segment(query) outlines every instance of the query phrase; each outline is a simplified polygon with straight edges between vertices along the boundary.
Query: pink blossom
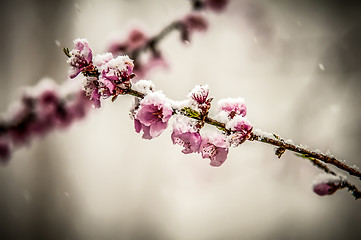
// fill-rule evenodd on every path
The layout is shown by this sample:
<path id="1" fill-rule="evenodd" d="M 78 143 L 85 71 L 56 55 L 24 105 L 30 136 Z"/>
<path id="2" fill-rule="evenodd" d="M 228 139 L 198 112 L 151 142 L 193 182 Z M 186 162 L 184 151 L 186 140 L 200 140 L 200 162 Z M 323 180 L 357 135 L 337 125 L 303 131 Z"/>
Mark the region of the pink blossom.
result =
<path id="1" fill-rule="evenodd" d="M 141 136 L 145 139 L 150 139 L 154 138 L 150 135 L 150 126 L 147 126 L 143 124 L 137 119 L 135 117 L 134 122 L 134 126 L 137 133 L 141 133 L 139 132 L 143 131 L 143 136 Z"/>
<path id="2" fill-rule="evenodd" d="M 155 55 L 153 53 L 153 55 L 148 58 L 148 59 L 141 61 L 138 59 L 135 66 L 134 71 L 138 79 L 144 78 L 151 70 L 159 67 L 160 68 L 167 69 L 170 67 L 169 66 L 166 60 L 165 60 L 161 54 Z"/>
<path id="3" fill-rule="evenodd" d="M 0 161 L 6 161 L 10 156 L 10 149 L 16 147 L 29 143 L 33 137 L 40 137 L 45 135 L 58 128 L 68 127 L 74 120 L 82 118 L 86 113 L 90 106 L 90 101 L 85 96 L 84 91 L 77 90 L 77 93 L 69 89 L 69 85 L 60 87 L 52 84 L 47 80 L 43 80 L 36 86 L 28 89 L 24 94 L 21 101 L 16 106 L 16 110 L 13 110 L 5 119 L 3 123 L 0 127 Z"/>
<path id="4" fill-rule="evenodd" d="M 177 144 L 182 146 L 185 148 L 181 151 L 186 154 L 187 154 L 195 152 L 199 152 L 200 145 L 202 140 L 200 134 L 187 122 L 181 121 L 177 121 L 173 126 L 173 131 L 171 136 L 173 143 L 173 144 Z"/>
<path id="5" fill-rule="evenodd" d="M 96 108 L 100 108 L 101 104 L 100 100 L 102 96 L 103 97 L 110 97 L 112 94 L 109 89 L 103 82 L 99 81 L 98 77 L 90 76 L 89 76 L 84 80 L 83 85 L 83 90 L 85 91 L 85 95 L 90 98 L 93 102 L 93 106 Z M 103 69 L 107 69 L 108 68 L 104 67 L 107 63 L 113 59 L 113 55 L 110 53 L 106 53 L 104 54 L 99 54 L 94 57 L 94 64 L 101 72 Z M 100 78 L 101 74 L 99 77 Z"/>
<path id="6" fill-rule="evenodd" d="M 27 139 L 30 139 L 30 137 L 35 136 L 42 136 L 49 132 L 50 131 L 55 128 L 56 124 L 55 119 L 54 121 L 55 115 L 55 111 L 53 112 L 47 112 L 47 114 L 41 113 L 43 114 L 38 113 L 33 121 L 27 122 L 26 126 L 28 130 L 26 134 Z"/>
<path id="7" fill-rule="evenodd" d="M 40 105 L 45 108 L 46 108 L 50 107 L 59 102 L 59 98 L 57 92 L 49 89 L 50 90 L 45 90 L 45 91 L 41 93 L 38 100 Z"/>
<path id="8" fill-rule="evenodd" d="M 12 124 L 8 127 L 7 131 L 8 130 L 9 137 L 11 141 L 12 142 L 17 145 L 26 143 L 29 139 L 31 132 L 29 128 L 29 122 L 33 122 L 36 117 L 35 110 L 35 106 L 36 102 L 34 98 L 24 95 L 17 111 L 10 117 Z"/>
<path id="9" fill-rule="evenodd" d="M 60 100 L 58 95 L 56 91 L 52 89 L 48 89 L 41 93 L 39 97 L 38 98 L 38 111 L 42 113 L 43 115 L 47 115 L 51 114 L 56 111 L 57 106 L 59 105 Z"/>
<path id="10" fill-rule="evenodd" d="M 206 31 L 208 27 L 208 23 L 207 21 L 201 14 L 191 13 L 192 14 L 188 14 L 183 20 L 183 23 L 188 30 L 189 31 L 191 32 L 196 31 Z"/>
<path id="11" fill-rule="evenodd" d="M 69 110 L 74 117 L 74 118 L 78 119 L 82 119 L 86 115 L 89 110 L 91 105 L 89 100 L 86 96 L 84 92 L 85 91 L 79 91 L 74 98 L 74 102 L 69 106 L 68 105 Z"/>
<path id="12" fill-rule="evenodd" d="M 133 54 L 137 50 L 148 44 L 149 38 L 147 34 L 140 28 L 133 28 L 130 32 L 127 38 L 123 41 L 117 41 L 113 42 L 109 48 L 109 51 L 116 55 L 123 54 Z M 136 64 L 135 65 L 134 72 L 138 79 L 144 78 L 153 68 L 160 67 L 166 69 L 169 67 L 167 62 L 163 57 L 160 51 L 153 46 L 150 46 L 150 53 L 148 58 L 144 59 L 137 55 L 135 60 Z M 134 82 L 138 81 L 135 78 L 133 81 Z"/>
<path id="13" fill-rule="evenodd" d="M 96 77 L 87 77 L 84 82 L 83 85 L 83 89 L 85 93 L 86 96 L 90 98 L 93 102 L 93 106 L 96 108 L 100 108 L 101 104 L 100 99 L 102 95 L 101 96 L 101 92 L 103 95 L 109 96 L 111 95 L 108 89 L 106 89 L 104 88 L 106 87 L 102 87 L 103 83 L 100 83 Z M 104 90 L 102 91 L 103 88 Z"/>
<path id="14" fill-rule="evenodd" d="M 340 187 L 340 185 L 336 183 L 330 182 L 328 183 L 320 183 L 314 186 L 313 187 L 313 191 L 317 194 L 321 196 L 328 195 L 330 195 L 337 191 Z"/>
<path id="15" fill-rule="evenodd" d="M 48 132 L 51 128 L 59 126 L 59 127 L 63 127 L 68 125 L 72 122 L 73 118 L 72 114 L 68 110 L 67 102 L 59 98 L 58 93 L 53 89 L 49 89 L 44 91 L 38 96 L 37 101 L 37 106 L 36 117 L 34 121 L 29 124 L 29 126 L 34 133 L 42 135 L 44 133 Z"/>
<path id="16" fill-rule="evenodd" d="M 253 128 L 251 123 L 244 117 L 243 117 L 239 115 L 237 116 L 236 116 L 226 124 L 226 128 L 231 130 L 234 131 L 229 137 L 230 144 L 233 146 L 237 146 L 242 143 L 246 141 L 250 136 Z"/>
<path id="17" fill-rule="evenodd" d="M 52 117 L 53 118 L 56 125 L 56 126 L 61 127 L 67 127 L 71 125 L 76 119 L 80 119 L 84 117 L 89 109 L 91 105 L 89 99 L 85 97 L 84 91 L 80 91 L 73 93 L 72 99 L 66 101 L 62 100 L 58 105 L 56 110 Z"/>
<path id="18" fill-rule="evenodd" d="M 120 54 L 129 53 L 141 47 L 146 44 L 149 39 L 149 38 L 142 29 L 138 28 L 135 28 L 130 31 L 128 36 L 126 40 L 122 41 L 114 41 L 110 46 L 108 50 L 114 54 Z"/>
<path id="19" fill-rule="evenodd" d="M 208 85 L 198 85 L 191 91 L 190 95 L 193 101 L 194 100 L 198 104 L 202 104 L 206 103 L 209 95 L 209 89 Z"/>
<path id="20" fill-rule="evenodd" d="M 191 104 L 195 107 L 194 109 L 201 112 L 202 114 L 207 115 L 209 110 L 211 106 L 211 102 L 213 99 L 214 98 L 209 98 L 209 88 L 207 84 L 205 85 L 199 85 L 195 86 L 192 90 L 188 95 L 188 98 L 192 98 L 190 99 L 194 102 Z"/>
<path id="21" fill-rule="evenodd" d="M 211 160 L 210 165 L 213 166 L 217 167 L 222 165 L 226 159 L 228 154 L 228 145 L 226 139 L 223 134 L 217 133 L 217 134 L 210 136 L 206 136 L 202 138 L 202 143 L 200 148 L 200 152 L 201 152 L 203 158 L 208 158 Z"/>
<path id="22" fill-rule="evenodd" d="M 100 67 L 101 71 L 99 78 L 99 82 L 103 83 L 108 89 L 111 94 L 118 94 L 122 92 L 122 90 L 128 89 L 130 87 L 130 83 L 131 75 L 133 72 L 134 65 L 132 60 L 127 56 L 118 56 L 118 57 L 107 62 Z"/>
<path id="23" fill-rule="evenodd" d="M 189 42 L 190 40 L 190 34 L 196 31 L 201 32 L 202 32 L 206 31 L 208 27 L 208 23 L 207 21 L 201 14 L 191 13 L 192 14 L 188 14 L 181 22 L 183 24 L 183 28 L 181 33 L 181 37 L 184 42 Z"/>
<path id="24" fill-rule="evenodd" d="M 247 110 L 245 103 L 243 98 L 230 98 L 226 99 L 223 99 L 219 101 L 218 102 L 219 107 L 219 111 L 224 111 L 228 113 L 228 117 L 231 119 L 238 115 L 245 116 L 246 116 Z"/>
<path id="25" fill-rule="evenodd" d="M 326 195 L 330 195 L 337 191 L 341 186 L 342 181 L 346 178 L 345 177 L 337 175 L 333 175 L 325 173 L 322 173 L 317 176 L 313 182 L 313 186 L 312 187 L 314 192 L 319 195 L 322 196 Z"/>
<path id="26" fill-rule="evenodd" d="M 81 72 L 92 66 L 92 51 L 90 48 L 86 39 L 76 39 L 72 42 L 74 42 L 74 48 L 70 53 L 71 57 L 69 58 L 67 62 L 71 65 L 72 69 L 70 71 L 70 78 L 74 78 Z"/>
<path id="27" fill-rule="evenodd" d="M 100 99 L 121 94 L 130 87 L 130 79 L 134 76 L 133 71 L 134 65 L 132 60 L 127 56 L 118 56 L 117 58 L 113 58 L 113 54 L 109 53 L 94 56 L 94 64 L 100 72 L 99 77 L 88 76 L 83 84 L 83 89 L 85 93 L 93 102 L 93 107 L 99 108 L 101 105 Z"/>
<path id="28" fill-rule="evenodd" d="M 150 139 L 154 138 L 158 136 L 167 128 L 168 122 L 172 115 L 173 111 L 170 105 L 169 101 L 162 93 L 158 92 L 151 92 L 142 99 L 138 108 L 135 113 L 134 119 L 135 129 L 138 133 L 143 129 L 143 138 Z"/>
<path id="29" fill-rule="evenodd" d="M 63 128 L 66 127 L 70 126 L 73 122 L 74 120 L 74 116 L 72 111 L 71 113 L 69 106 L 64 104 L 59 104 L 53 116 L 54 121 L 57 127 Z"/>
<path id="30" fill-rule="evenodd" d="M 127 43 L 128 51 L 133 51 L 138 48 L 139 48 L 144 45 L 145 45 L 149 38 L 148 37 L 143 30 L 142 30 L 138 28 L 135 28 L 131 30 L 128 36 Z"/>

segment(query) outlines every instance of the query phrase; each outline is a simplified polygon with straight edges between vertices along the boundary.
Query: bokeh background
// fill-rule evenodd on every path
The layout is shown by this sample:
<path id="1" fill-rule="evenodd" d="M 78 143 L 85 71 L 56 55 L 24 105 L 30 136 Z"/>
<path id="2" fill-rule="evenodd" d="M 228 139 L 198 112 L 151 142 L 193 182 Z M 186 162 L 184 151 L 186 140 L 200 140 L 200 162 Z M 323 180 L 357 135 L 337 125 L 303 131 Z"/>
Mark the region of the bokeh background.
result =
<path id="1" fill-rule="evenodd" d="M 239 239 L 361 239 L 361 202 L 354 200 L 346 190 L 340 191 L 329 197 L 319 197 L 312 192 L 311 183 L 320 170 L 313 167 L 310 163 L 287 152 L 281 159 L 277 159 L 271 146 L 250 142 L 231 150 L 228 159 L 222 167 L 214 168 L 197 154 L 183 155 L 180 146 L 171 145 L 169 128 L 159 137 L 150 141 L 142 139 L 134 130 L 128 112 L 132 102 L 132 97 L 121 97 L 114 103 L 107 101 L 101 109 L 92 111 L 87 118 L 65 130 L 55 132 L 16 151 L 8 165 L 0 169 L 0 239 Z M 248 118 L 258 128 L 324 151 L 329 150 L 349 163 L 361 166 L 360 153 L 361 26 L 360 1 L 339 1 L 233 0 L 223 14 L 206 13 L 211 25 L 206 33 L 193 35 L 191 44 L 181 44 L 179 34 L 173 32 L 160 46 L 171 68 L 151 72 L 148 77 L 172 99 L 182 100 L 195 85 L 208 83 L 216 100 L 227 97 L 245 97 L 248 108 Z M 71 48 L 73 38 L 87 38 L 96 54 L 104 52 L 114 36 L 124 37 L 133 26 L 141 25 L 150 34 L 156 33 L 171 21 L 185 15 L 191 9 L 187 0 L 103 0 L 11 1 L 1 1 L 0 73 L 0 111 L 5 112 L 10 104 L 20 97 L 22 87 L 34 85 L 45 76 L 61 83 L 67 80 L 66 56 L 62 52 L 62 46 Z"/>

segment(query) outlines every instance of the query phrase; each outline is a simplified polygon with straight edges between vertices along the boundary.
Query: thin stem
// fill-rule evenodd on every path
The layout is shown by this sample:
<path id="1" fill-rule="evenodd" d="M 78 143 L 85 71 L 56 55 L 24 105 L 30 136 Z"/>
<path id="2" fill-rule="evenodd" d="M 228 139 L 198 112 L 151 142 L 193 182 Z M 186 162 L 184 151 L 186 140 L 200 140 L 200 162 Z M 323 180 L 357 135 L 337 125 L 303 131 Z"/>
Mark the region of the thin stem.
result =
<path id="1" fill-rule="evenodd" d="M 180 21 L 177 20 L 169 24 L 165 27 L 157 34 L 152 37 L 142 46 L 136 49 L 129 53 L 128 54 L 130 58 L 134 59 L 134 60 L 138 58 L 139 54 L 149 49 L 155 52 L 155 50 L 158 44 L 168 35 L 175 30 L 181 29 L 183 26 Z"/>
<path id="2" fill-rule="evenodd" d="M 126 94 L 134 96 L 140 98 L 144 98 L 145 96 L 146 95 L 142 93 L 132 89 L 128 89 L 125 93 Z"/>
<path id="3" fill-rule="evenodd" d="M 305 156 L 317 159 L 325 163 L 331 164 L 347 172 L 351 175 L 358 176 L 361 180 L 361 172 L 351 167 L 339 160 L 332 156 L 328 156 L 324 154 L 312 151 L 302 147 L 288 143 L 287 143 L 282 139 L 278 139 L 270 138 L 265 136 L 257 135 L 257 134 L 253 132 L 251 137 L 250 140 L 255 140 L 261 142 L 270 144 L 284 149 L 305 155 Z"/>
<path id="4" fill-rule="evenodd" d="M 342 189 L 343 188 L 347 188 L 348 190 L 348 191 L 352 192 L 352 194 L 355 198 L 356 200 L 361 198 L 361 193 L 357 188 L 357 187 L 351 184 L 347 181 L 343 181 L 341 184 Z"/>

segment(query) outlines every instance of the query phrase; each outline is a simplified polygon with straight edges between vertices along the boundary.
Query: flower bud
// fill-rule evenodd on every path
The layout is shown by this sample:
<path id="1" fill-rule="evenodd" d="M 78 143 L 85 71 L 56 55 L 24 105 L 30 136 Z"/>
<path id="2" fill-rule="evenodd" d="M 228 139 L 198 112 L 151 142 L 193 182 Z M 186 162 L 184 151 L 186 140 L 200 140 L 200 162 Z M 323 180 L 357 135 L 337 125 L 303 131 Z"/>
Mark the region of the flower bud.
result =
<path id="1" fill-rule="evenodd" d="M 313 190 L 317 195 L 321 196 L 330 195 L 337 191 L 337 190 L 341 188 L 341 184 L 343 180 L 345 177 L 334 175 L 324 173 L 319 175 L 318 175 L 313 182 L 313 187 L 312 185 Z"/>

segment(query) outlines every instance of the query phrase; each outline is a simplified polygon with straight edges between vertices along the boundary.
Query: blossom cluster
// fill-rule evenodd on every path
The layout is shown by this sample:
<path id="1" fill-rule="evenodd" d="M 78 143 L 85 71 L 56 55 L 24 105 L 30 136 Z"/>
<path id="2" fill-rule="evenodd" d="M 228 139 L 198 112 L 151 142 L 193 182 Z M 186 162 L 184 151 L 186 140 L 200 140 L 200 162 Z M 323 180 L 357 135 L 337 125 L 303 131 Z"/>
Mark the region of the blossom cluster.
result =
<path id="1" fill-rule="evenodd" d="M 94 56 L 88 44 L 87 40 L 83 39 L 74 39 L 74 49 L 70 51 L 65 50 L 69 57 L 68 62 L 71 67 L 69 74 L 69 78 L 75 78 L 80 72 L 86 77 L 83 85 L 83 89 L 88 97 L 93 101 L 93 106 L 97 108 L 101 107 L 101 98 L 107 98 L 111 96 L 115 99 L 118 95 L 123 94 L 130 88 L 130 80 L 134 77 L 133 70 L 134 66 L 133 61 L 127 55 L 115 57 L 113 57 L 112 53 L 107 53 Z"/>
<path id="2" fill-rule="evenodd" d="M 171 137 L 173 144 L 182 145 L 184 154 L 199 153 L 203 156 L 201 157 L 210 159 L 212 166 L 221 166 L 226 159 L 231 145 L 236 146 L 248 139 L 252 129 L 250 122 L 245 118 L 246 108 L 243 99 L 226 99 L 219 101 L 219 110 L 218 117 L 226 116 L 223 120 L 223 124 L 229 125 L 229 133 L 218 131 L 201 133 L 205 118 L 207 117 L 211 104 L 212 98 L 209 97 L 209 90 L 208 85 L 196 86 L 188 95 L 186 100 L 182 102 L 177 102 L 169 100 L 161 91 L 152 91 L 152 88 L 144 86 L 152 86 L 152 82 L 143 80 L 134 84 L 134 88 L 147 95 L 141 101 L 136 104 L 132 112 L 135 128 L 137 132 L 143 131 L 143 138 L 150 139 L 157 137 L 167 128 L 167 124 L 173 114 L 175 116 L 175 120 Z M 197 119 L 188 118 L 190 115 Z"/>
<path id="3" fill-rule="evenodd" d="M 168 127 L 168 123 L 172 116 L 176 117 L 173 127 L 173 131 L 171 137 L 173 144 L 181 145 L 184 149 L 181 151 L 186 154 L 195 153 L 200 153 L 203 158 L 210 159 L 212 166 L 220 166 L 226 160 L 230 146 L 237 146 L 249 138 L 252 130 L 252 125 L 246 118 L 246 107 L 243 98 L 229 99 L 224 99 L 218 102 L 218 113 L 216 117 L 221 120 L 225 127 L 222 132 L 218 130 L 212 133 L 200 133 L 208 116 L 213 98 L 209 98 L 209 89 L 208 85 L 196 86 L 188 95 L 186 100 L 181 102 L 172 101 L 168 98 L 160 91 L 155 91 L 153 82 L 145 80 L 136 81 L 132 80 L 134 75 L 133 71 L 134 67 L 133 61 L 127 56 L 118 56 L 114 58 L 111 53 L 107 53 L 91 58 L 92 52 L 86 40 L 77 38 L 74 42 L 74 49 L 69 52 L 69 58 L 68 62 L 71 66 L 70 77 L 74 78 L 74 72 L 79 74 L 81 72 L 85 77 L 85 82 L 83 88 L 87 95 L 93 102 L 95 107 L 100 107 L 100 98 L 116 97 L 121 94 L 127 94 L 131 91 L 135 91 L 143 96 L 139 99 L 137 99 L 131 112 L 134 122 L 135 132 L 142 133 L 143 139 L 152 139 L 158 137 Z M 76 65 L 77 62 L 86 63 Z"/>
<path id="4" fill-rule="evenodd" d="M 9 160 L 12 150 L 20 146 L 28 143 L 34 137 L 41 137 L 56 129 L 61 129 L 69 126 L 75 121 L 83 118 L 90 107 L 90 102 L 85 96 L 83 91 L 78 90 L 74 91 L 72 86 L 66 84 L 59 86 L 49 79 L 43 79 L 37 86 L 27 89 L 24 93 L 20 101 L 14 104 L 7 114 L 0 120 L 0 160 L 4 163 Z"/>

